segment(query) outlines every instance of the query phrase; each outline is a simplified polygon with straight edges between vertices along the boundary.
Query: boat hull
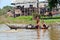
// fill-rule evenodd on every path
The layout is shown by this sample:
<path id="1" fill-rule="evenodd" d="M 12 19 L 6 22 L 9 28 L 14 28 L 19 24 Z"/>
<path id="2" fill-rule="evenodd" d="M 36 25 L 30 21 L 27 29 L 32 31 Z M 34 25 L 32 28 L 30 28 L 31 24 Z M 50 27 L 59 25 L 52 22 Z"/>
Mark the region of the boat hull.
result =
<path id="1" fill-rule="evenodd" d="M 11 26 L 7 26 L 11 29 L 16 29 L 14 30 L 21 29 L 37 29 L 39 28 L 34 27 L 36 26 L 31 27 L 25 26 L 27 27 L 21 27 Z M 48 29 L 49 27 L 49 26 L 44 28 L 40 27 L 39 29 L 44 29 Z"/>

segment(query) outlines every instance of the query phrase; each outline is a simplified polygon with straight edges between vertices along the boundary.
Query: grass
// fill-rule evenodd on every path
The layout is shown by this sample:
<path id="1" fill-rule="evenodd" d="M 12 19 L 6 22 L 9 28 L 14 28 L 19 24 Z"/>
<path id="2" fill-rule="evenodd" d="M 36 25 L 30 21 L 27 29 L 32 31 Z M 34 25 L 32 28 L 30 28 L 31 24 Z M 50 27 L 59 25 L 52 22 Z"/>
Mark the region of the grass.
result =
<path id="1" fill-rule="evenodd" d="M 0 23 L 0 24 L 4 24 L 8 23 L 15 24 L 13 23 L 22 24 L 36 24 L 35 20 L 32 20 L 32 16 L 25 16 L 15 17 L 17 18 L 10 17 L 0 16 L 0 20 L 1 18 Z M 43 20 L 48 24 L 52 24 L 53 23 L 60 22 L 60 19 L 53 19 L 54 18 L 58 18 L 56 17 L 52 17 L 52 19 L 45 19 Z M 44 18 L 50 18 L 48 17 L 41 17 Z M 42 23 L 42 18 L 41 21 Z"/>

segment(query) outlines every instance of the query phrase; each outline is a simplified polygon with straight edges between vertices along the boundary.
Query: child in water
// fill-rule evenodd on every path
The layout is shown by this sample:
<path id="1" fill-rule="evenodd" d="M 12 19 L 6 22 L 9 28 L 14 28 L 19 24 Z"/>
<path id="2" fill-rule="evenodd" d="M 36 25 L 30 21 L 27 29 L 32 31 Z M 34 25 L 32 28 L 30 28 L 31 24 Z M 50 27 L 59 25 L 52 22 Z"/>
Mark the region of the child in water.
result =
<path id="1" fill-rule="evenodd" d="M 40 28 L 41 24 L 40 26 L 40 17 L 38 15 L 36 18 L 36 27 L 37 29 Z M 42 28 L 46 28 L 46 26 L 44 22 L 44 20 L 42 20 Z"/>
<path id="2" fill-rule="evenodd" d="M 40 28 L 40 17 L 38 16 L 36 16 L 36 27 L 37 29 Z"/>
<path id="3" fill-rule="evenodd" d="M 43 19 L 42 21 L 42 28 L 46 28 L 46 25 Z"/>

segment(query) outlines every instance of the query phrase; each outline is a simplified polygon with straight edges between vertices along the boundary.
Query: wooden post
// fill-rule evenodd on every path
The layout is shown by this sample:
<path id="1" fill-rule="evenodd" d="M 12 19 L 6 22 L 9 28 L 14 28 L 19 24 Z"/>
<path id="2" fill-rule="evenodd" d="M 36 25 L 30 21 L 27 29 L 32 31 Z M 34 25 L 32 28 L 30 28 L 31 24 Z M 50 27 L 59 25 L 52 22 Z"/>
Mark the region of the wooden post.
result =
<path id="1" fill-rule="evenodd" d="M 37 0 L 37 13 L 40 14 L 39 2 L 39 0 Z"/>

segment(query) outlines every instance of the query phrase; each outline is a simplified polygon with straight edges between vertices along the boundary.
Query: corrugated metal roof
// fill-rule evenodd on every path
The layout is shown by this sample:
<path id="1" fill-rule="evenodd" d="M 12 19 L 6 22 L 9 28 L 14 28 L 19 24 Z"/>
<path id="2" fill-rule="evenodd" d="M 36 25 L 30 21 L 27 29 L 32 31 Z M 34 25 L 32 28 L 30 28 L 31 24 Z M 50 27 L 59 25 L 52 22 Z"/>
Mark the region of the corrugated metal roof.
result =
<path id="1" fill-rule="evenodd" d="M 20 3 L 31 2 L 36 2 L 38 0 L 12 0 L 12 3 Z"/>

